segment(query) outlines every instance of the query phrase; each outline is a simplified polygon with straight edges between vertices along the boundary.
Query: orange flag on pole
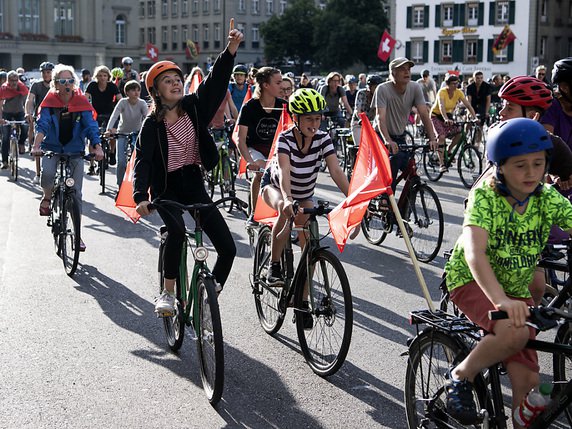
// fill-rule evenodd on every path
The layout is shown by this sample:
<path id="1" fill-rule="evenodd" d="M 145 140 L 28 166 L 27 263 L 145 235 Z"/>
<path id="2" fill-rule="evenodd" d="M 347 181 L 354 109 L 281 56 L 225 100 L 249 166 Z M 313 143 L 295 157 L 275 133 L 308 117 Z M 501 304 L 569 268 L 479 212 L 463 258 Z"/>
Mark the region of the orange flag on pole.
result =
<path id="1" fill-rule="evenodd" d="M 278 215 L 277 211 L 272 208 L 265 203 L 260 194 L 258 194 L 254 216 L 254 220 L 266 224 L 270 224 L 274 223 L 276 218 Z M 267 162 L 265 167 L 267 168 L 275 155 L 278 137 L 280 133 L 292 127 L 293 123 L 291 118 L 287 111 L 287 105 L 284 105 L 283 111 L 278 125 L 275 134 Z"/>
<path id="2" fill-rule="evenodd" d="M 343 252 L 346 242 L 352 230 L 359 225 L 366 211 L 370 200 L 382 193 L 392 194 L 391 185 L 392 177 L 388 153 L 381 139 L 373 129 L 366 115 L 361 112 L 362 130 L 360 144 L 349 188 L 348 195 L 328 216 L 329 224 L 334 239 L 341 253 Z"/>
<path id="3" fill-rule="evenodd" d="M 239 139 L 239 131 L 238 120 L 234 129 L 231 138 L 235 145 L 238 147 Z M 239 162 L 239 166 L 238 175 L 242 178 L 246 172 L 246 161 L 241 157 Z M 243 106 L 247 102 L 252 98 L 252 92 L 251 87 L 252 86 L 248 85 L 247 91 L 243 101 Z"/>
<path id="4" fill-rule="evenodd" d="M 126 214 L 133 223 L 137 223 L 140 218 L 140 216 L 135 209 L 136 205 L 133 199 L 133 179 L 135 159 L 135 151 L 133 151 L 130 159 L 127 165 L 124 177 L 119 190 L 115 204 L 117 208 Z"/>
<path id="5" fill-rule="evenodd" d="M 202 74 L 198 71 L 193 75 L 189 89 L 189 93 L 193 93 L 196 92 L 199 86 L 203 79 Z"/>

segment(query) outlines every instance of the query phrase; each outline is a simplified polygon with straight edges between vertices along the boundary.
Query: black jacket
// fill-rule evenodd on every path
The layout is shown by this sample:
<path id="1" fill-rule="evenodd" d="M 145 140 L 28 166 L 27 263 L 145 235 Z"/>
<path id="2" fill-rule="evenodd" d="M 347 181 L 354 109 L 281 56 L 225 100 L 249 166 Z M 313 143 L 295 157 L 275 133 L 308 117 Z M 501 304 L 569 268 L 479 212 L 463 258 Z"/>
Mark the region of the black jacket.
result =
<path id="1" fill-rule="evenodd" d="M 225 97 L 235 58 L 225 49 L 217 58 L 210 73 L 200 84 L 196 92 L 183 97 L 181 104 L 182 109 L 188 114 L 196 130 L 200 156 L 202 165 L 208 170 L 213 170 L 219 159 L 217 148 L 208 130 L 208 126 Z M 143 122 L 141 131 L 137 139 L 133 186 L 133 197 L 136 204 L 150 199 L 148 191 L 150 187 L 152 198 L 157 198 L 165 192 L 167 184 L 168 143 L 166 129 L 163 121 L 158 121 L 156 116 L 153 112 Z"/>

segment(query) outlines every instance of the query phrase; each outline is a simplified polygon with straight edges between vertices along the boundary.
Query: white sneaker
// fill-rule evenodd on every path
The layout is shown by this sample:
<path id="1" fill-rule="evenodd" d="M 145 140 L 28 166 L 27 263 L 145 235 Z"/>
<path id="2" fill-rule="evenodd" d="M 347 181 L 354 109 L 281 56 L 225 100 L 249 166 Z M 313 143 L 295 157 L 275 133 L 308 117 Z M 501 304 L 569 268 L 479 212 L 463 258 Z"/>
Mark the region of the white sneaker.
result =
<path id="1" fill-rule="evenodd" d="M 35 184 L 39 184 L 40 182 L 40 176 L 35 176 L 33 180 L 34 185 Z"/>
<path id="2" fill-rule="evenodd" d="M 166 291 L 164 291 L 158 299 L 155 306 L 155 312 L 160 316 L 168 316 L 173 314 L 175 309 L 175 296 L 170 294 Z"/>

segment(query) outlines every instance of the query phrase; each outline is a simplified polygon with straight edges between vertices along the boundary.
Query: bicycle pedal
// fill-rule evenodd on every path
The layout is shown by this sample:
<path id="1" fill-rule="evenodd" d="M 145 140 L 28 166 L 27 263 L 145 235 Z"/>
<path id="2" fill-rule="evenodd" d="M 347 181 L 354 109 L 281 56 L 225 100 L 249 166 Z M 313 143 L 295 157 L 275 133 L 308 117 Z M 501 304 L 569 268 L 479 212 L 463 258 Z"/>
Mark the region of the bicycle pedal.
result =
<path id="1" fill-rule="evenodd" d="M 176 314 L 173 312 L 161 312 L 155 311 L 157 318 L 163 318 L 172 317 Z"/>

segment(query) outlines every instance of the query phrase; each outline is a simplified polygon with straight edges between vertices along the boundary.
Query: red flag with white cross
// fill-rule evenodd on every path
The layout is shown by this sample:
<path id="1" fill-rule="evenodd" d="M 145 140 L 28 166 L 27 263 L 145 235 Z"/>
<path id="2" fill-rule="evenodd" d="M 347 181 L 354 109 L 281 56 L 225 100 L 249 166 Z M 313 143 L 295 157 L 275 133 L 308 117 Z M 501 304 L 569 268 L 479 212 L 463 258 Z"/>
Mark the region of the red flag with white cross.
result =
<path id="1" fill-rule="evenodd" d="M 146 56 L 154 62 L 158 60 L 159 53 L 158 48 L 154 45 L 150 43 L 147 43 L 146 48 Z"/>
<path id="2" fill-rule="evenodd" d="M 387 30 L 384 30 L 380 43 L 378 48 L 377 55 L 380 60 L 384 62 L 388 60 L 393 49 L 397 41 L 391 36 Z"/>

